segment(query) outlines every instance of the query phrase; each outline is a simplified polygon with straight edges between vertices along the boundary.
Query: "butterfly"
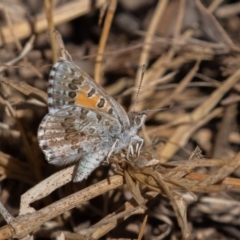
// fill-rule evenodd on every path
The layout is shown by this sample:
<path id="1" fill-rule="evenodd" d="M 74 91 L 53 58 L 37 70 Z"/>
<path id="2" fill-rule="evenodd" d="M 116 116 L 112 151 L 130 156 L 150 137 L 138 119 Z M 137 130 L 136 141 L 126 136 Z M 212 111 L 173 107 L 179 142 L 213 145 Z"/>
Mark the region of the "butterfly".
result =
<path id="1" fill-rule="evenodd" d="M 48 92 L 48 107 L 49 113 L 45 115 L 38 129 L 38 136 L 39 144 L 46 157 L 47 161 L 51 164 L 62 166 L 63 165 L 72 164 L 76 165 L 74 173 L 73 182 L 79 182 L 88 177 L 100 164 L 108 159 L 110 155 L 128 147 L 127 153 L 127 157 L 134 152 L 133 144 L 136 143 L 136 147 L 135 152 L 139 155 L 144 140 L 138 136 L 137 132 L 145 122 L 147 116 L 146 112 L 132 112 L 127 114 L 120 104 L 110 96 L 86 73 L 80 68 L 70 61 L 65 59 L 61 59 L 54 64 L 50 72 Z"/>

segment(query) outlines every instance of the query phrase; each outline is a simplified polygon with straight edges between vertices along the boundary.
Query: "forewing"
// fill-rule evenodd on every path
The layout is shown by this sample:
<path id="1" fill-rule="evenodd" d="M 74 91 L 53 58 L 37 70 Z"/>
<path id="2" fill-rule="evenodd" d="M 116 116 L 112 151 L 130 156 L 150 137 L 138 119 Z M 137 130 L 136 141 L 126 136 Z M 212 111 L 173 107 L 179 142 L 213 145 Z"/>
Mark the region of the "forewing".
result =
<path id="1" fill-rule="evenodd" d="M 111 97 L 105 93 L 105 92 L 89 75 L 69 61 L 65 60 L 60 60 L 59 62 L 55 63 L 50 73 L 49 79 L 48 98 L 49 112 L 54 113 L 58 111 L 62 106 L 69 105 L 78 105 L 97 110 L 106 113 L 115 118 L 119 121 L 124 129 L 130 126 L 128 115 L 120 105 Z"/>
<path id="2" fill-rule="evenodd" d="M 39 126 L 38 133 L 39 144 L 43 151 L 48 161 L 53 164 L 60 165 L 65 165 L 79 160 L 83 156 L 97 151 L 102 148 L 110 150 L 111 147 L 117 137 L 121 132 L 121 126 L 117 120 L 105 113 L 96 111 L 96 110 L 79 106 L 70 106 L 66 107 L 62 107 L 61 110 L 46 115 Z"/>

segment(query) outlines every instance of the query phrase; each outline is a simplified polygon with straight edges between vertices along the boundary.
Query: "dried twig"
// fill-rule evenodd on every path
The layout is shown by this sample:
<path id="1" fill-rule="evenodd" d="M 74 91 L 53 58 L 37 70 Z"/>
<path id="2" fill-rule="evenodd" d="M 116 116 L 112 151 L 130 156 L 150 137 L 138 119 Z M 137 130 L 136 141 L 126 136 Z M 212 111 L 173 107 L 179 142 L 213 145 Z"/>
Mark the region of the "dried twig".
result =
<path id="1" fill-rule="evenodd" d="M 99 44 L 98 53 L 96 60 L 94 74 L 94 78 L 97 83 L 101 83 L 102 75 L 102 68 L 103 52 L 104 54 L 106 44 L 110 29 L 113 19 L 115 11 L 117 5 L 117 1 L 115 0 L 111 0 L 109 3 L 108 9 L 106 14 L 106 18 L 105 18 L 103 30 L 101 36 Z"/>
<path id="2" fill-rule="evenodd" d="M 73 19 L 77 17 L 82 15 L 91 10 L 91 5 L 90 5 L 88 0 L 84 0 L 80 1 L 76 1 L 70 2 L 58 8 L 54 11 L 54 24 L 55 26 Z M 20 39 L 28 37 L 32 34 L 32 29 L 28 21 L 23 21 L 25 22 L 15 23 L 13 26 L 13 30 L 17 38 Z M 45 13 L 41 14 L 39 14 L 36 18 L 36 22 L 34 23 L 34 27 L 35 33 L 39 33 L 47 29 L 48 29 L 48 24 L 45 15 Z M 0 46 L 1 46 L 5 43 L 10 43 L 14 41 L 14 40 L 8 27 L 2 27 L 1 29 L 1 33 L 3 37 L 4 38 L 0 38 Z M 106 1 L 107 0 L 98 0 L 96 1 L 95 2 L 95 7 L 99 7 L 103 5 Z"/>

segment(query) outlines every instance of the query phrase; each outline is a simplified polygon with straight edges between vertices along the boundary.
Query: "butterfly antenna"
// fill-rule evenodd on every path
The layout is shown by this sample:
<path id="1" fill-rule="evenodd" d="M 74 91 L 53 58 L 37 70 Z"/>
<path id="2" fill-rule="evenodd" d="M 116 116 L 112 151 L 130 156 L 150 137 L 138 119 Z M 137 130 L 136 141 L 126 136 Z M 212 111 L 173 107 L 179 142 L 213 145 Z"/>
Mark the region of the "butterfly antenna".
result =
<path id="1" fill-rule="evenodd" d="M 65 53 L 69 59 L 70 62 L 73 63 L 72 58 L 72 57 L 68 51 L 66 50 L 65 49 Z"/>
<path id="2" fill-rule="evenodd" d="M 73 65 L 77 68 L 80 69 L 80 67 L 75 64 L 72 59 L 72 57 L 69 52 L 65 49 L 65 53 L 67 56 L 69 60 L 72 64 Z"/>
<path id="3" fill-rule="evenodd" d="M 149 112 L 153 112 L 162 111 L 166 110 L 170 108 L 170 104 L 169 106 L 163 107 L 164 108 L 150 109 L 145 110 L 142 112 L 148 113 Z"/>
<path id="4" fill-rule="evenodd" d="M 136 95 L 136 97 L 133 107 L 133 112 L 135 112 L 135 108 L 137 103 L 141 88 L 143 80 L 143 79 L 145 72 L 146 69 L 145 64 L 143 64 L 141 73 L 141 77 L 140 81 Z"/>

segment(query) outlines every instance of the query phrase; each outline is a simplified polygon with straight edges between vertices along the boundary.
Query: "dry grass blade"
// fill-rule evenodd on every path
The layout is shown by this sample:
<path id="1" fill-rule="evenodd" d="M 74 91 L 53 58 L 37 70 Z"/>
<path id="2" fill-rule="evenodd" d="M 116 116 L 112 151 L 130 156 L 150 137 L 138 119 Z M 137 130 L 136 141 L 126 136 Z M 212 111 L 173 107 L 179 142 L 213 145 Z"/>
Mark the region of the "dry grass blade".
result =
<path id="1" fill-rule="evenodd" d="M 136 201 L 132 199 L 131 201 L 127 202 L 121 207 L 116 211 L 118 213 L 114 213 L 107 217 L 103 219 L 95 225 L 94 225 L 87 230 L 87 233 L 92 233 L 92 235 L 91 236 L 96 239 L 97 239 L 103 236 L 107 233 L 109 232 L 116 227 L 119 223 L 120 222 L 125 220 L 129 217 L 133 215 L 140 214 L 144 214 L 145 210 L 144 208 L 140 207 L 136 204 Z M 156 195 L 154 192 L 152 195 L 152 198 L 156 196 Z M 109 217 L 112 220 L 110 221 L 109 222 Z M 110 223 L 105 223 L 108 222 Z M 100 228 L 98 227 L 101 226 Z"/>
<path id="2" fill-rule="evenodd" d="M 149 83 L 154 80 L 162 76 L 166 70 L 167 68 L 168 63 L 171 61 L 175 54 L 177 50 L 178 49 L 174 47 L 170 49 L 167 54 L 163 54 L 154 64 L 151 68 L 153 70 L 148 71 L 146 75 L 146 82 Z M 185 0 L 181 0 L 180 3 L 180 5 L 177 17 L 178 19 L 176 26 L 174 30 L 174 37 L 178 37 L 179 33 L 180 34 L 183 16 L 184 9 L 185 5 Z M 150 96 L 151 96 L 152 91 L 150 91 L 143 94 L 142 98 L 146 99 Z M 140 104 L 139 109 L 142 110 L 144 109 L 142 105 L 141 106 Z M 166 6 L 162 4 L 163 6 L 160 7 L 164 8 L 166 7 Z M 156 23 L 157 22 L 153 21 L 153 26 L 155 27 L 154 23 Z M 137 78 L 138 77 L 139 73 L 138 72 Z M 161 2 L 164 3 L 164 1 Z M 160 17 L 162 14 L 160 15 L 159 13 Z M 160 5 L 160 1 L 159 4 Z"/>
<path id="3" fill-rule="evenodd" d="M 214 173 L 215 174 L 208 177 L 208 178 L 199 183 L 200 186 L 205 186 L 214 184 L 222 180 L 226 177 L 230 175 L 232 173 L 238 168 L 240 167 L 240 152 L 238 152 L 235 157 L 231 160 L 225 165 L 218 170 L 218 171 Z"/>
<path id="4" fill-rule="evenodd" d="M 38 228 L 44 223 L 49 220 L 68 210 L 73 208 L 86 201 L 104 193 L 112 189 L 115 189 L 123 184 L 123 178 L 120 176 L 115 176 L 108 179 L 110 180 L 105 180 L 89 187 L 79 192 L 73 194 L 46 207 L 36 212 L 25 214 L 27 215 L 21 215 L 16 218 L 12 221 L 11 220 L 10 226 L 14 229 L 14 233 L 13 237 L 17 238 L 21 238 L 27 235 Z"/>
<path id="5" fill-rule="evenodd" d="M 234 120 L 237 113 L 237 103 L 226 106 L 220 127 L 219 126 L 219 131 L 217 135 L 215 144 L 214 148 L 213 157 L 216 158 L 220 158 L 225 159 L 223 158 L 228 158 L 231 156 L 228 156 L 227 151 L 228 153 L 227 149 L 229 148 L 228 138 L 225 136 L 229 136 L 231 131 L 235 120 Z"/>
<path id="6" fill-rule="evenodd" d="M 117 1 L 115 0 L 110 0 L 104 23 L 103 30 L 101 36 L 100 42 L 99 43 L 98 54 L 96 58 L 95 68 L 94 73 L 94 78 L 97 83 L 101 83 L 102 75 L 102 66 L 103 54 L 105 50 L 106 44 L 110 29 L 113 19 L 117 4 Z"/>
<path id="7" fill-rule="evenodd" d="M 50 33 L 54 31 L 54 24 L 53 15 L 54 1 L 52 0 L 44 0 L 44 4 L 46 16 L 48 23 L 48 28 Z M 57 61 L 58 57 L 58 52 L 56 39 L 54 34 L 50 34 L 51 47 L 52 49 L 53 55 L 53 59 L 52 60 L 54 64 Z"/>
<path id="8" fill-rule="evenodd" d="M 186 217 L 186 209 L 187 208 L 183 209 L 181 204 L 180 206 L 178 201 L 176 201 L 175 195 L 176 194 L 172 192 L 166 184 L 164 180 L 162 178 L 161 174 L 157 174 L 153 172 L 151 175 L 157 182 L 160 188 L 163 188 L 164 194 L 166 194 L 168 197 L 176 215 L 179 225 L 180 226 L 182 230 L 183 238 L 187 239 L 190 235 L 190 233 L 187 224 Z M 183 213 L 184 211 L 185 213 Z"/>
<path id="9" fill-rule="evenodd" d="M 240 80 L 240 70 L 237 70 L 236 72 L 227 79 L 225 81 L 218 89 L 214 91 L 208 99 L 191 113 L 188 117 L 192 124 L 190 125 L 179 126 L 177 130 L 171 137 L 169 141 L 161 152 L 160 155 L 162 156 L 161 161 L 163 162 L 167 162 L 179 148 L 180 146 L 184 146 L 189 137 L 188 135 L 183 143 L 184 144 L 178 144 L 183 137 L 189 129 L 193 123 L 194 124 L 195 124 L 208 114 L 210 113 L 210 112 L 216 105 L 227 92 Z M 179 118 L 178 121 L 180 121 Z"/>
<path id="10" fill-rule="evenodd" d="M 197 6 L 199 10 L 203 20 L 204 20 L 203 24 L 206 26 L 205 30 L 207 31 L 208 35 L 214 39 L 218 39 L 216 40 L 220 42 L 225 42 L 228 46 L 234 49 L 238 47 L 234 45 L 232 41 L 224 30 L 215 18 L 211 12 L 202 5 L 201 1 L 197 0 L 195 0 Z M 213 29 L 215 30 L 213 33 Z M 210 26 L 212 25 L 213 27 Z"/>
<path id="11" fill-rule="evenodd" d="M 16 82 L 16 81 L 4 78 L 3 77 L 0 81 L 1 82 L 9 86 L 10 86 L 19 91 L 27 96 L 32 97 L 38 99 L 44 103 L 46 104 L 47 102 L 47 94 L 44 92 L 27 84 L 26 82 Z"/>
<path id="12" fill-rule="evenodd" d="M 19 55 L 19 56 L 12 60 L 4 64 L 5 65 L 0 67 L 0 72 L 2 72 L 7 69 L 7 67 L 11 66 L 15 64 L 19 61 L 21 60 L 32 50 L 34 41 L 35 40 L 35 36 L 32 36 L 26 44 Z"/>
<path id="13" fill-rule="evenodd" d="M 144 233 L 147 221 L 148 217 L 149 216 L 145 215 L 144 220 L 141 226 L 139 234 L 137 239 L 140 240 L 143 238 Z"/>
<path id="14" fill-rule="evenodd" d="M 189 158 L 188 162 L 185 162 L 183 166 L 178 166 L 172 170 L 170 170 L 168 175 L 166 176 L 168 177 L 181 178 L 186 175 L 186 174 L 191 172 L 198 166 L 204 166 L 204 164 L 202 161 L 203 155 L 202 157 L 202 152 L 198 146 L 197 146 Z M 178 163 L 181 164 L 181 163 L 182 162 Z"/>
<path id="15" fill-rule="evenodd" d="M 4 218 L 7 223 L 9 223 L 14 219 L 13 216 L 10 215 L 10 214 L 5 208 L 1 202 L 0 203 L 0 213 L 3 218 Z"/>
<path id="16" fill-rule="evenodd" d="M 73 19 L 77 17 L 82 15 L 91 10 L 91 5 L 90 5 L 88 0 L 85 0 L 81 1 L 73 1 L 66 4 L 58 8 L 54 11 L 54 24 L 55 26 Z M 30 25 L 29 21 L 23 21 L 25 22 L 15 23 L 12 27 L 12 28 L 17 38 L 20 39 L 28 37 L 32 34 L 32 29 Z M 36 18 L 36 21 L 33 28 L 35 31 L 35 33 L 39 33 L 43 31 L 48 29 L 48 24 L 46 19 L 45 14 L 39 14 Z M 0 47 L 4 44 L 13 42 L 15 40 L 12 36 L 11 32 L 8 27 L 2 27 L 1 32 L 3 37 L 0 40 Z M 99 0 L 95 2 L 95 7 L 99 7 L 103 5 L 106 1 L 104 0 Z"/>
<path id="17" fill-rule="evenodd" d="M 82 230 L 81 233 L 84 235 L 91 235 L 95 238 L 97 239 L 103 236 L 115 227 L 121 222 L 127 219 L 131 216 L 139 214 L 143 214 L 145 211 L 145 209 L 140 206 L 136 206 L 134 207 L 130 207 L 127 209 L 121 209 L 121 212 L 119 209 L 119 212 L 109 215 L 100 221 L 89 228 L 87 229 Z"/>
<path id="18" fill-rule="evenodd" d="M 48 178 L 42 181 L 38 184 L 36 185 L 21 196 L 21 200 L 20 211 L 19 210 L 20 215 L 21 215 L 36 211 L 29 205 L 32 203 L 47 196 L 52 192 L 58 188 L 64 185 L 72 180 L 72 176 L 74 169 L 73 165 L 56 173 L 52 175 Z"/>
<path id="19" fill-rule="evenodd" d="M 12 179 L 16 179 L 18 180 L 26 183 L 32 185 L 36 183 L 36 181 L 32 179 L 32 173 L 30 172 L 28 164 L 24 163 L 26 162 L 21 162 L 20 160 L 15 158 L 10 155 L 4 153 L 0 151 L 0 166 L 1 180 L 8 178 Z"/>
<path id="20" fill-rule="evenodd" d="M 125 180 L 127 184 L 128 188 L 131 192 L 134 198 L 140 207 L 141 206 L 145 204 L 145 201 L 141 194 L 140 189 L 137 181 L 136 184 L 132 179 L 129 173 L 127 172 L 129 171 L 124 171 L 124 174 Z"/>
<path id="21" fill-rule="evenodd" d="M 15 110 L 9 102 L 8 100 L 4 99 L 5 104 L 8 108 L 11 115 L 16 121 L 18 128 L 21 133 L 22 140 L 26 150 L 26 155 L 28 156 L 28 160 L 32 170 L 34 171 L 36 179 L 38 180 L 42 179 L 41 174 L 38 167 L 37 163 L 35 160 L 32 149 L 30 146 L 30 143 L 28 139 L 22 123 L 21 122 L 17 117 L 16 111 Z"/>
<path id="22" fill-rule="evenodd" d="M 149 51 L 151 46 L 149 44 L 152 40 L 156 30 L 158 22 L 159 22 L 164 11 L 168 2 L 169 1 L 165 0 L 163 1 L 159 1 L 154 13 L 154 14 L 145 39 L 143 48 L 139 61 L 138 66 L 138 70 L 136 75 L 135 84 L 135 86 L 136 90 L 139 85 L 140 78 L 142 70 L 142 66 L 145 64 L 147 67 L 148 63 L 148 57 Z M 133 94 L 132 101 L 133 104 L 135 100 L 135 94 Z"/>
<path id="23" fill-rule="evenodd" d="M 55 189 L 60 186 L 71 180 L 73 169 L 73 167 L 63 170 L 54 175 L 37 185 L 21 198 L 24 203 L 21 207 L 21 213 L 24 213 L 10 222 L 10 226 L 13 227 L 15 233 L 14 237 L 22 237 L 34 230 L 49 219 L 53 218 L 65 211 L 74 207 L 94 197 L 119 186 L 123 184 L 123 178 L 119 176 L 116 176 L 91 186 L 81 191 L 52 204 L 36 212 L 30 209 L 29 208 L 29 204 L 34 201 L 47 195 Z M 153 182 L 149 182 L 149 177 L 144 178 L 138 176 L 150 175 L 155 182 L 155 186 L 152 189 L 163 191 L 169 197 L 173 207 L 176 212 L 180 226 L 182 226 L 183 233 L 186 238 L 189 234 L 186 224 L 185 214 L 185 210 L 183 210 L 183 202 L 178 196 L 175 200 L 175 194 L 172 193 L 170 189 L 166 184 L 165 180 L 161 177 L 160 173 L 147 169 L 143 170 L 144 174 L 135 172 L 134 173 L 133 168 L 130 172 L 133 177 L 139 180 L 146 185 L 151 186 L 154 186 Z M 126 212 L 123 212 L 107 219 L 100 224 L 100 222 L 97 226 L 105 225 L 105 230 L 113 227 L 115 219 L 121 218 L 140 213 L 145 210 L 137 208 L 130 209 Z M 94 227 L 92 227 L 92 231 L 88 230 L 88 234 L 92 232 L 92 236 L 96 234 L 99 236 L 99 231 L 94 233 Z M 196 187 L 192 186 L 194 190 L 198 191 Z M 191 179 L 190 174 L 187 177 Z M 29 223 L 29 219 L 31 219 L 31 224 Z M 150 185 L 145 181 L 147 180 L 150 184 Z M 168 186 L 172 188 L 172 184 Z M 38 189 L 42 189 L 40 193 Z"/>
<path id="24" fill-rule="evenodd" d="M 159 106 L 158 107 L 160 108 L 169 105 L 175 99 L 177 99 L 178 95 L 182 93 L 189 83 L 193 78 L 197 72 L 199 67 L 200 61 L 199 59 L 195 64 L 194 66 L 184 78 L 178 85 L 174 91 L 170 94 L 171 95 L 167 97 L 162 101 L 161 102 Z"/>
<path id="25" fill-rule="evenodd" d="M 182 229 L 183 235 L 183 239 L 189 239 L 190 235 L 190 232 L 188 228 L 187 215 L 187 205 L 182 196 L 178 194 L 175 193 L 174 195 L 174 199 L 177 205 L 178 209 L 179 217 L 181 220 L 182 221 L 179 221 L 180 226 Z"/>

